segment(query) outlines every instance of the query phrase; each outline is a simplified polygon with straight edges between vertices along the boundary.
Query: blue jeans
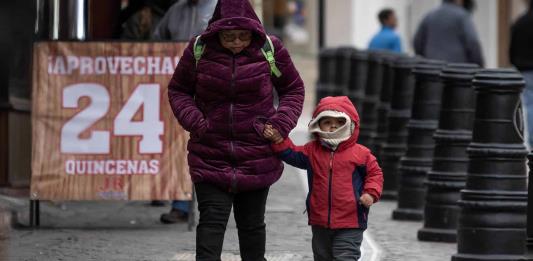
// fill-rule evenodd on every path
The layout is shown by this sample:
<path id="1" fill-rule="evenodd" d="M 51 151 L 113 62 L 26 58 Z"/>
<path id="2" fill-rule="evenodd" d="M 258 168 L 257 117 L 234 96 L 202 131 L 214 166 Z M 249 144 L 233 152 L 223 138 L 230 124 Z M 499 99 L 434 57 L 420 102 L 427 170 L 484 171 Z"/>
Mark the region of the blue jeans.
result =
<path id="1" fill-rule="evenodd" d="M 172 203 L 172 207 L 173 209 L 177 209 L 185 213 L 189 213 L 190 207 L 190 205 L 191 201 L 179 200 L 173 200 Z"/>
<path id="2" fill-rule="evenodd" d="M 530 148 L 533 144 L 533 71 L 525 71 L 521 72 L 526 82 L 526 86 L 523 93 L 524 110 L 526 113 L 527 127 L 528 141 Z"/>
<path id="3" fill-rule="evenodd" d="M 363 238 L 364 229 L 329 229 L 316 226 L 312 226 L 312 248 L 314 257 L 314 261 L 357 261 L 361 255 L 360 248 Z"/>

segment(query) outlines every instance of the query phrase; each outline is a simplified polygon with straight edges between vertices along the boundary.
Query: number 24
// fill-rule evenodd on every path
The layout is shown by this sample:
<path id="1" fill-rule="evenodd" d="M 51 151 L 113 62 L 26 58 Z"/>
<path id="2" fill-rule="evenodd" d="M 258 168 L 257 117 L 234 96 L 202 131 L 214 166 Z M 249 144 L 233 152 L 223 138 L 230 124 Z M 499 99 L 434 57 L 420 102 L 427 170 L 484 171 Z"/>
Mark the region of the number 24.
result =
<path id="1" fill-rule="evenodd" d="M 81 133 L 85 131 L 106 115 L 110 106 L 110 97 L 106 88 L 100 84 L 92 83 L 80 83 L 66 86 L 63 91 L 63 108 L 78 108 L 78 100 L 83 97 L 88 97 L 91 101 L 88 107 L 83 110 L 72 118 L 62 127 L 61 134 L 61 152 L 75 154 L 106 154 L 110 153 L 110 131 L 95 130 L 90 133 L 89 138 L 83 139 L 79 137 Z M 160 119 L 160 84 L 139 84 L 114 120 L 114 135 L 119 136 L 143 136 L 139 143 L 139 153 L 144 154 L 149 154 L 162 153 L 162 142 L 160 137 L 164 132 L 164 124 Z M 143 110 L 143 121 L 133 121 L 133 117 L 142 106 Z"/>

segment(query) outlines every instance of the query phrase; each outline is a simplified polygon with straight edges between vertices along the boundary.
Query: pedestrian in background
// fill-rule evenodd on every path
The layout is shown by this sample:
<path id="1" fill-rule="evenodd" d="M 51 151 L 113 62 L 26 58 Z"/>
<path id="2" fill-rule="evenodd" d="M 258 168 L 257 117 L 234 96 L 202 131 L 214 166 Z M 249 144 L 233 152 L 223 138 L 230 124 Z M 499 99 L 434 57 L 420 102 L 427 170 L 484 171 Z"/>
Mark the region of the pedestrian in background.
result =
<path id="1" fill-rule="evenodd" d="M 289 13 L 288 4 L 287 0 L 273 0 L 269 2 L 272 4 L 272 22 L 273 28 L 268 28 L 270 33 L 274 35 L 283 41 L 284 40 L 283 35 L 285 28 L 289 19 L 288 18 Z"/>
<path id="2" fill-rule="evenodd" d="M 463 6 L 463 0 L 444 0 L 442 4 L 436 9 L 432 11 L 423 19 L 418 28 L 414 38 L 414 45 L 415 53 L 429 59 L 441 60 L 454 63 L 474 63 L 484 67 L 484 59 L 482 53 L 480 42 L 469 12 Z"/>
<path id="3" fill-rule="evenodd" d="M 525 14 L 518 18 L 511 28 L 511 37 L 509 55 L 511 63 L 522 73 L 526 82 L 526 87 L 523 93 L 523 99 L 527 116 L 528 135 L 529 139 L 528 142 L 531 149 L 533 146 L 533 71 L 533 1 L 528 0 L 529 8 Z"/>
<path id="4" fill-rule="evenodd" d="M 401 40 L 399 36 L 395 31 L 398 23 L 398 20 L 395 13 L 392 9 L 387 8 L 380 11 L 378 15 L 378 19 L 381 25 L 381 29 L 370 41 L 368 49 L 373 50 L 379 49 L 384 50 L 389 50 L 395 52 L 402 52 Z"/>
<path id="5" fill-rule="evenodd" d="M 465 10 L 470 13 L 473 13 L 476 8 L 476 4 L 475 0 L 463 0 L 463 5 L 462 5 Z"/>
<path id="6" fill-rule="evenodd" d="M 208 23 L 212 16 L 217 0 L 179 0 L 171 6 L 157 25 L 154 31 L 152 39 L 157 40 L 163 40 L 186 41 L 190 40 L 194 36 L 201 34 L 207 27 Z"/>
<path id="7" fill-rule="evenodd" d="M 304 85 L 287 51 L 278 38 L 268 36 L 248 0 L 219 0 L 206 30 L 198 37 L 191 39 L 179 63 L 169 84 L 169 101 L 174 114 L 183 128 L 190 132 L 191 137 L 188 143 L 188 160 L 191 177 L 195 187 L 200 215 L 196 233 L 196 260 L 220 260 L 226 227 L 232 207 L 238 231 L 240 254 L 243 261 L 264 261 L 266 237 L 265 210 L 269 188 L 282 174 L 283 164 L 273 153 L 268 140 L 263 137 L 265 123 L 274 126 L 285 138 L 296 125 L 302 109 L 304 98 Z M 274 109 L 273 98 L 274 87 L 279 95 L 279 106 Z"/>
<path id="8" fill-rule="evenodd" d="M 295 167 L 307 170 L 309 189 L 307 200 L 308 223 L 312 226 L 312 247 L 315 261 L 324 261 L 343 260 L 357 261 L 361 255 L 360 248 L 363 238 L 363 232 L 367 227 L 369 207 L 379 200 L 382 192 L 383 180 L 383 174 L 375 158 L 369 149 L 357 143 L 359 131 L 359 116 L 354 106 L 347 96 L 340 97 L 328 97 L 321 99 L 313 114 L 313 118 L 309 124 L 309 131 L 316 139 L 302 146 L 295 146 L 289 138 L 283 138 L 276 128 L 268 125 L 264 132 L 265 137 L 273 142 L 273 150 L 278 153 L 282 160 Z"/>
<path id="9" fill-rule="evenodd" d="M 171 40 L 179 42 L 184 42 L 202 33 L 207 27 L 208 23 L 211 18 L 217 2 L 216 0 L 179 0 L 171 6 L 157 25 L 154 30 L 152 37 L 153 40 Z M 185 200 L 174 200 L 171 204 L 171 211 L 160 216 L 160 221 L 165 224 L 170 224 L 187 221 L 189 214 L 191 201 Z M 152 201 L 153 206 L 164 205 L 164 201 Z"/>
<path id="10" fill-rule="evenodd" d="M 120 23 L 120 27 L 117 31 L 121 39 L 140 41 L 144 41 L 151 40 L 151 37 L 156 27 L 168 8 L 169 0 L 131 0 L 129 3 L 127 8 L 123 10 L 119 16 Z"/>

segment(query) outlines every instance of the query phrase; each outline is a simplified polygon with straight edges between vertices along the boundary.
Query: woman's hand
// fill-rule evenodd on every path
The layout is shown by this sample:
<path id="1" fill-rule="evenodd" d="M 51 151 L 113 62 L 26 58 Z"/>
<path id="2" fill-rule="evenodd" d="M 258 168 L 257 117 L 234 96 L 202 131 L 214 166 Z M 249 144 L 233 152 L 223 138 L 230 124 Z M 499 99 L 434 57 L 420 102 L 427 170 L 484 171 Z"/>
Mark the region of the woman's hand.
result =
<path id="1" fill-rule="evenodd" d="M 373 198 L 370 194 L 366 193 L 364 193 L 360 198 L 360 203 L 363 205 L 368 208 L 374 203 L 374 199 Z"/>
<path id="2" fill-rule="evenodd" d="M 274 143 L 274 144 L 278 144 L 280 143 L 284 140 L 279 131 L 273 128 L 272 125 L 268 124 L 265 124 L 265 129 L 264 127 L 263 134 L 264 138 Z"/>

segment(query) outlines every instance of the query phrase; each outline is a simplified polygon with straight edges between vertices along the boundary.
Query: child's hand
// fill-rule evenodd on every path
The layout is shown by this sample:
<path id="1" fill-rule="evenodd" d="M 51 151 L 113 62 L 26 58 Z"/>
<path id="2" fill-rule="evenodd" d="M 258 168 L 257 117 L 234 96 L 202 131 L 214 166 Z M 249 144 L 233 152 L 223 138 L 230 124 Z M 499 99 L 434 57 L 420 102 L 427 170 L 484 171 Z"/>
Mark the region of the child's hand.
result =
<path id="1" fill-rule="evenodd" d="M 276 144 L 283 142 L 283 139 L 278 130 L 274 129 L 270 124 L 266 124 L 264 129 L 263 132 L 264 137 L 272 142 Z"/>
<path id="2" fill-rule="evenodd" d="M 372 196 L 367 193 L 364 193 L 360 198 L 360 203 L 366 207 L 369 208 L 374 202 L 374 200 Z"/>

